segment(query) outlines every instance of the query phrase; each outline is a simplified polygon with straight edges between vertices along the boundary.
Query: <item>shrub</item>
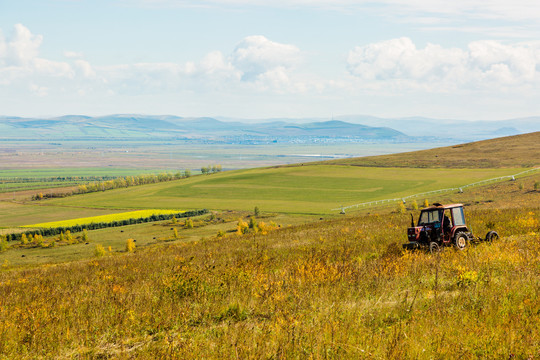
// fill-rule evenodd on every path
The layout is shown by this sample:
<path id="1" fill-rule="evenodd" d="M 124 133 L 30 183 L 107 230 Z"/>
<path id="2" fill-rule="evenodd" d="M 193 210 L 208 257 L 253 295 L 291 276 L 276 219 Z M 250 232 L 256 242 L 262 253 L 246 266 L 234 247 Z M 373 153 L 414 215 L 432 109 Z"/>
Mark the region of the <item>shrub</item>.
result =
<path id="1" fill-rule="evenodd" d="M 134 239 L 129 238 L 131 239 L 127 239 L 126 244 L 126 252 L 133 252 L 135 249 L 135 244 Z"/>
<path id="2" fill-rule="evenodd" d="M 101 257 L 107 254 L 107 253 L 104 247 L 100 244 L 96 244 L 95 250 L 94 253 L 96 257 Z"/>
<path id="3" fill-rule="evenodd" d="M 248 223 L 246 223 L 241 217 L 238 221 L 237 227 L 237 231 L 236 233 L 240 235 L 246 233 L 249 227 Z"/>
<path id="4" fill-rule="evenodd" d="M 9 246 L 9 245 L 6 239 L 2 237 L 0 240 L 0 252 L 4 252 L 4 251 L 8 250 Z"/>
<path id="5" fill-rule="evenodd" d="M 89 240 L 88 233 L 87 229 L 85 229 L 83 230 L 82 241 L 84 242 L 88 242 Z"/>
<path id="6" fill-rule="evenodd" d="M 257 225 L 257 224 L 253 217 L 251 217 L 248 225 L 249 229 L 255 229 Z"/>

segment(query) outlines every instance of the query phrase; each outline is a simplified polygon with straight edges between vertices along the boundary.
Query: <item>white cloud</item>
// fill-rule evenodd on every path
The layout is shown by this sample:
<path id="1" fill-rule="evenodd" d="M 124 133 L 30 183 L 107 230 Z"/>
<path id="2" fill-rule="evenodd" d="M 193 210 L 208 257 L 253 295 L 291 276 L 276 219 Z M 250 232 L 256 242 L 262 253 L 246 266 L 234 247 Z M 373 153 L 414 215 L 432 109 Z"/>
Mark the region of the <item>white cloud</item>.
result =
<path id="1" fill-rule="evenodd" d="M 83 70 L 92 70 L 95 77 L 102 78 L 104 82 L 118 91 L 131 93 L 139 91 L 144 93 L 151 92 L 176 91 L 185 90 L 192 91 L 217 90 L 221 89 L 241 91 L 246 89 L 260 91 L 274 91 L 279 93 L 290 91 L 301 91 L 306 86 L 301 83 L 296 84 L 291 78 L 294 74 L 295 66 L 301 62 L 301 53 L 299 49 L 292 45 L 274 42 L 262 36 L 249 36 L 242 40 L 228 56 L 224 56 L 221 51 L 211 51 L 198 62 L 187 62 L 183 64 L 173 63 L 142 63 L 117 65 L 102 67 L 92 67 L 88 63 L 76 62 L 77 66 Z"/>
<path id="2" fill-rule="evenodd" d="M 30 30 L 21 24 L 14 25 L 14 33 L 12 37 L 6 40 L 0 35 L 0 83 L 6 85 L 10 84 L 18 79 L 22 79 L 30 77 L 38 77 L 42 76 L 49 77 L 58 77 L 73 78 L 74 72 L 69 63 L 54 61 L 38 57 L 39 51 L 43 38 L 41 35 L 33 35 Z M 39 94 L 46 94 L 46 91 L 39 91 Z M 34 85 L 29 87 L 33 89 Z"/>
<path id="3" fill-rule="evenodd" d="M 24 65 L 33 59 L 38 55 L 39 48 L 42 42 L 43 37 L 40 35 L 34 35 L 25 27 L 21 24 L 16 24 L 14 28 L 14 36 L 6 45 L 6 50 L 5 56 L 8 64 L 15 65 Z"/>
<path id="4" fill-rule="evenodd" d="M 380 85 L 392 83 L 401 87 L 424 87 L 432 91 L 446 91 L 459 88 L 466 89 L 499 89 L 510 86 L 528 86 L 535 83 L 539 79 L 540 61 L 540 43 L 518 44 L 507 45 L 494 41 L 478 41 L 470 43 L 467 49 L 449 48 L 444 48 L 438 45 L 429 44 L 421 50 L 408 38 L 400 38 L 366 45 L 354 48 L 349 54 L 347 61 L 350 73 L 356 77 L 362 79 L 367 83 L 379 82 Z"/>
<path id="5" fill-rule="evenodd" d="M 91 79 L 96 77 L 96 73 L 90 63 L 84 60 L 77 60 L 76 59 L 75 64 L 78 70 L 82 73 L 83 77 Z"/>
<path id="6" fill-rule="evenodd" d="M 265 74 L 269 73 L 281 72 L 283 77 L 285 69 L 290 69 L 300 63 L 301 59 L 301 54 L 299 49 L 293 45 L 277 43 L 269 40 L 263 36 L 249 36 L 238 44 L 231 56 L 231 61 L 234 67 L 238 69 L 243 73 L 242 80 L 247 81 L 253 81 L 261 76 L 265 77 Z"/>

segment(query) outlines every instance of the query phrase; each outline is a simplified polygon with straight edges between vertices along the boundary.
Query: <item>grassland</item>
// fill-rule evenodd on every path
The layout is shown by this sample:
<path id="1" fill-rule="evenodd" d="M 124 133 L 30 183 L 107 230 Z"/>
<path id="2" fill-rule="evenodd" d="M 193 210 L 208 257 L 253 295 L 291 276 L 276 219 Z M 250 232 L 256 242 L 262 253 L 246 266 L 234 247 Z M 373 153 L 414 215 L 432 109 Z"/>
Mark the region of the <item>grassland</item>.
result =
<path id="1" fill-rule="evenodd" d="M 380 209 L 377 214 L 349 215 L 336 219 L 283 228 L 263 234 L 230 235 L 141 248 L 127 255 L 117 248 L 103 257 L 51 266 L 11 269 L 7 264 L 0 276 L 0 353 L 7 358 L 161 358 L 182 359 L 209 358 L 276 359 L 305 358 L 414 359 L 535 358 L 540 355 L 540 336 L 537 330 L 540 314 L 539 282 L 540 254 L 539 191 L 530 190 L 538 176 L 521 180 L 523 188 L 516 182 L 507 182 L 473 190 L 466 194 L 451 194 L 440 200 L 468 202 L 467 220 L 477 234 L 493 228 L 501 234 L 499 242 L 474 246 L 463 252 L 447 249 L 438 256 L 421 253 L 401 253 L 399 243 L 404 241 L 409 217 L 387 209 Z"/>
<path id="2" fill-rule="evenodd" d="M 201 176 L 148 186 L 124 189 L 45 201 L 46 205 L 118 209 L 170 208 L 178 208 L 189 209 L 202 207 L 219 210 L 251 210 L 256 206 L 271 212 L 306 214 L 330 214 L 335 207 L 373 200 L 399 197 L 437 189 L 460 186 L 472 182 L 518 172 L 521 169 L 407 169 L 385 168 L 363 168 L 351 166 L 308 165 L 301 167 L 285 167 L 242 170 L 206 176 Z"/>
<path id="3" fill-rule="evenodd" d="M 540 174 L 429 198 L 429 202 L 458 202 L 466 204 L 466 218 L 475 235 L 482 236 L 493 228 L 502 238 L 493 244 L 482 243 L 461 251 L 448 248 L 438 255 L 400 251 L 411 218 L 392 207 L 375 208 L 346 215 L 294 215 L 300 213 L 316 214 L 332 206 L 329 197 L 358 200 L 398 196 L 518 172 L 515 168 L 485 169 L 400 168 L 326 164 L 247 170 L 195 177 L 178 181 L 37 202 L 0 202 L 7 212 L 19 209 L 19 217 L 27 217 L 24 208 L 35 210 L 33 218 L 53 216 L 59 212 L 112 212 L 132 208 L 187 208 L 199 198 L 198 207 L 248 208 L 249 212 L 220 210 L 194 220 L 194 228 L 170 221 L 90 231 L 88 242 L 48 248 L 14 246 L 0 256 L 0 357 L 28 359 L 40 358 L 197 359 L 292 359 L 415 359 L 540 358 L 540 296 L 540 190 L 536 189 Z M 237 233 L 238 218 L 259 223 L 273 221 L 283 226 L 270 226 L 267 231 Z M 16 215 L 3 214 L 3 223 L 22 224 Z M 135 252 L 126 252 L 126 239 L 137 239 Z M 255 204 L 262 210 L 262 216 L 252 216 Z M 525 157 L 521 163 L 536 163 L 538 158 Z M 503 146 L 492 158 L 506 155 Z M 282 209 L 283 213 L 270 214 L 270 209 Z M 536 143 L 527 154 L 536 154 Z M 97 244 L 107 250 L 96 253 Z M 83 217 L 65 213 L 66 218 Z"/>
<path id="4" fill-rule="evenodd" d="M 540 132 L 468 143 L 426 150 L 387 155 L 342 159 L 329 161 L 330 164 L 340 164 L 344 165 L 386 167 L 455 168 L 490 168 L 513 167 L 532 167 L 540 164 Z"/>

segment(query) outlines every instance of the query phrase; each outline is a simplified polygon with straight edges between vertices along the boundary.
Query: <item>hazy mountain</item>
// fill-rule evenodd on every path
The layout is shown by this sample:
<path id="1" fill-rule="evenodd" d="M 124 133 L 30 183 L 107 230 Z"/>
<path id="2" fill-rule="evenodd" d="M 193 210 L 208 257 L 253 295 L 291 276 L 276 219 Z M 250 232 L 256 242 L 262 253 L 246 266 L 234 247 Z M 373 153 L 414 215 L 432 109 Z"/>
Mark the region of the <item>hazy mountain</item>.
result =
<path id="1" fill-rule="evenodd" d="M 540 131 L 540 117 L 535 117 L 495 121 L 470 121 L 416 117 L 389 119 L 360 115 L 339 116 L 331 120 L 316 118 L 293 119 L 287 118 L 276 118 L 259 120 L 205 117 L 182 117 L 166 115 L 116 114 L 98 117 L 92 117 L 80 115 L 69 115 L 51 118 L 27 118 L 0 116 L 0 139 L 49 139 L 53 140 L 66 139 L 100 139 L 173 138 L 204 139 L 218 141 L 246 141 L 250 139 L 280 139 L 291 142 L 293 138 L 308 139 L 354 139 L 358 141 L 420 141 L 425 138 L 448 139 L 458 142 L 463 142 Z"/>
<path id="2" fill-rule="evenodd" d="M 472 121 L 445 119 L 433 119 L 421 117 L 414 117 L 391 119 L 385 119 L 368 116 L 354 115 L 348 116 L 341 116 L 337 119 L 353 123 L 359 123 L 370 126 L 387 126 L 402 132 L 410 136 L 432 136 L 442 138 L 446 138 L 470 140 L 480 140 L 503 136 L 515 135 L 533 132 L 540 130 L 540 117 L 535 117 L 490 121 Z"/>
<path id="3" fill-rule="evenodd" d="M 77 115 L 69 115 L 52 118 L 30 118 L 0 117 L 0 139 L 20 139 L 29 140 L 46 139 L 50 140 L 73 139 L 101 139 L 174 138 L 207 139 L 229 141 L 233 138 L 249 139 L 322 138 L 337 138 L 369 140 L 403 140 L 408 138 L 402 132 L 386 127 L 375 127 L 335 120 L 303 123 L 296 123 L 284 121 L 268 121 L 260 123 L 247 123 L 239 121 L 231 121 L 227 122 L 208 117 L 192 118 L 185 118 L 174 116 L 158 116 L 131 114 L 120 114 L 97 117 L 92 117 Z"/>

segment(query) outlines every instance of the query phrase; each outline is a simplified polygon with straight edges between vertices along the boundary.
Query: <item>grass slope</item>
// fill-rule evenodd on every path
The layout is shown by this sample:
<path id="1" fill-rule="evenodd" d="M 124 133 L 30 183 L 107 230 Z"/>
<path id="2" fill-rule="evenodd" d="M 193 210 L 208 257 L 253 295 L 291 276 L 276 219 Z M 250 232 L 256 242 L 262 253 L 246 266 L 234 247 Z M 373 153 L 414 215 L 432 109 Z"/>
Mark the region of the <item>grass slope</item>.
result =
<path id="1" fill-rule="evenodd" d="M 540 132 L 506 137 L 452 146 L 419 151 L 388 155 L 332 160 L 324 163 L 330 164 L 383 167 L 458 168 L 490 168 L 513 167 L 529 167 L 540 165 Z"/>
<path id="2" fill-rule="evenodd" d="M 451 196 L 448 200 L 468 203 L 466 219 L 478 234 L 493 226 L 502 236 L 497 243 L 477 245 L 464 252 L 447 249 L 437 257 L 420 252 L 401 254 L 399 243 L 405 241 L 409 216 L 385 211 L 378 214 L 350 216 L 256 234 L 237 235 L 137 250 L 131 254 L 114 254 L 99 258 L 31 269 L 5 269 L 0 275 L 0 354 L 7 358 L 223 359 L 300 358 L 416 359 L 535 358 L 540 354 L 540 336 L 536 328 L 540 319 L 540 284 L 537 280 L 540 267 L 540 191 L 530 191 L 533 179 L 527 178 L 521 190 L 516 182 L 507 182 Z"/>
<path id="3" fill-rule="evenodd" d="M 266 211 L 293 213 L 327 214 L 332 213 L 331 209 L 344 205 L 374 200 L 400 197 L 417 193 L 451 187 L 460 186 L 480 180 L 516 173 L 520 169 L 415 169 L 393 168 L 363 168 L 351 166 L 312 165 L 300 167 L 286 167 L 255 169 L 228 172 L 206 176 L 198 176 L 177 181 L 90 194 L 60 199 L 48 200 L 42 203 L 58 206 L 68 206 L 117 209 L 172 208 L 192 209 L 194 208 L 250 210 L 257 206 Z"/>

